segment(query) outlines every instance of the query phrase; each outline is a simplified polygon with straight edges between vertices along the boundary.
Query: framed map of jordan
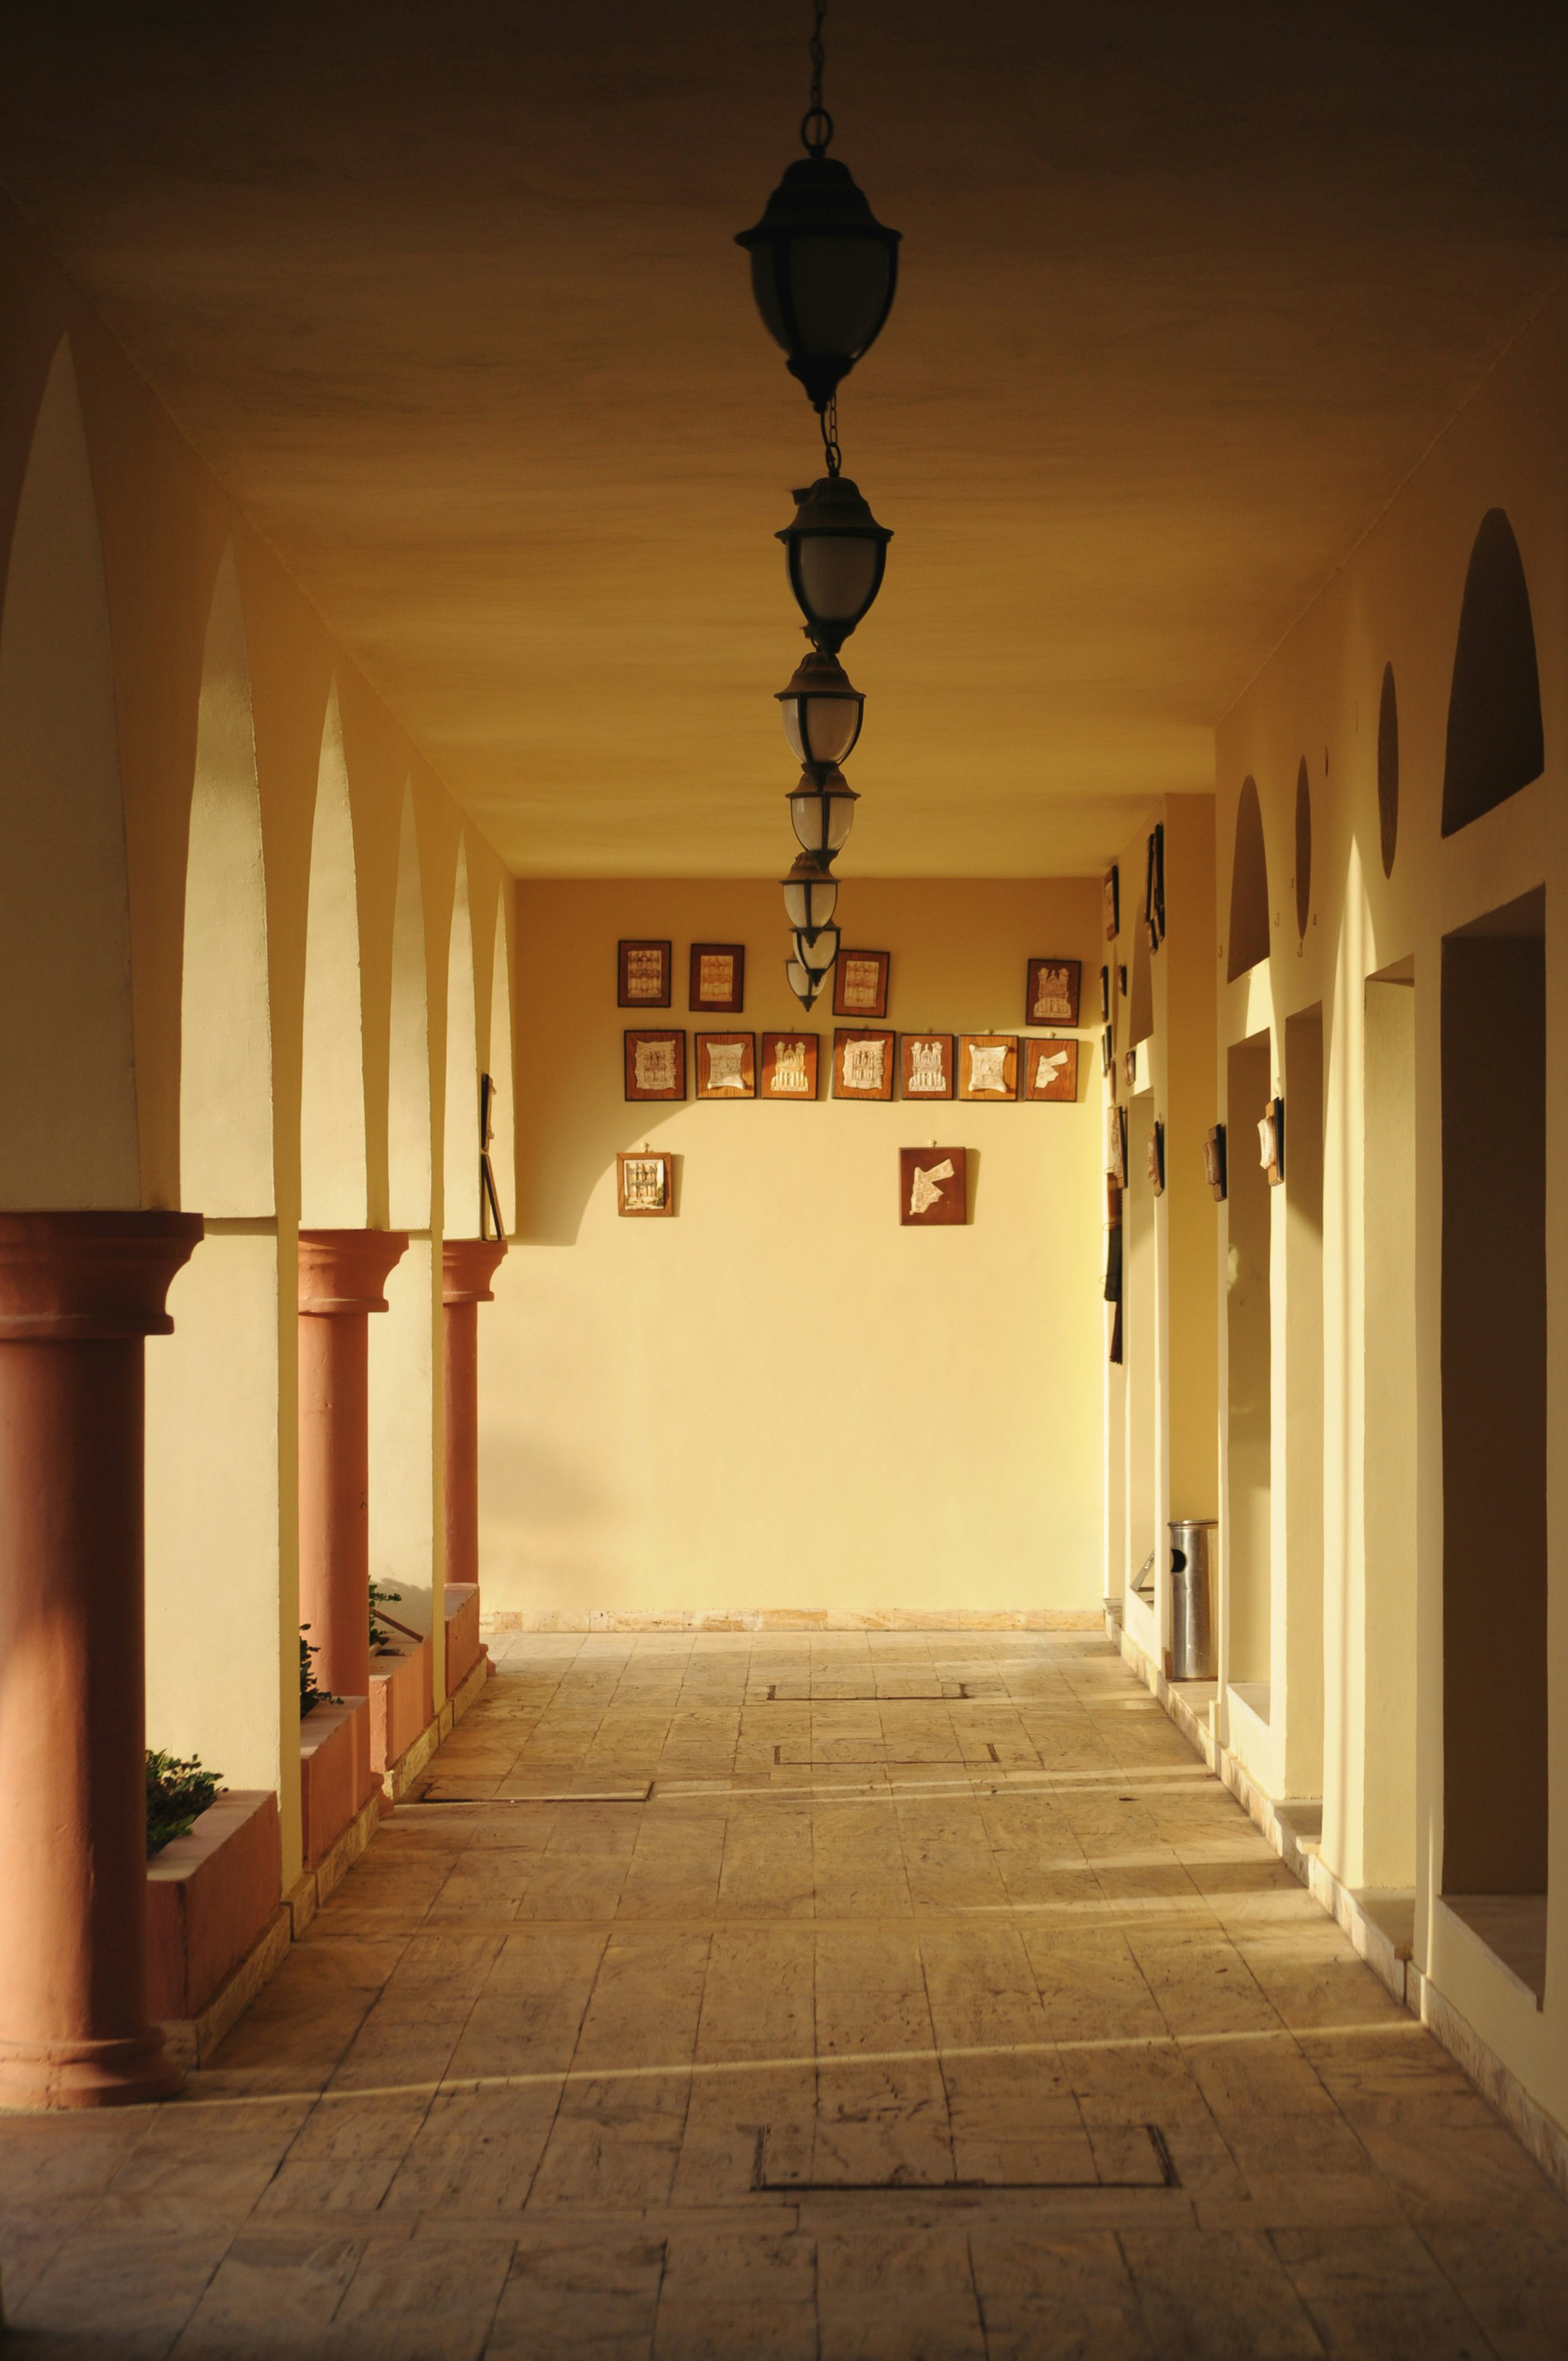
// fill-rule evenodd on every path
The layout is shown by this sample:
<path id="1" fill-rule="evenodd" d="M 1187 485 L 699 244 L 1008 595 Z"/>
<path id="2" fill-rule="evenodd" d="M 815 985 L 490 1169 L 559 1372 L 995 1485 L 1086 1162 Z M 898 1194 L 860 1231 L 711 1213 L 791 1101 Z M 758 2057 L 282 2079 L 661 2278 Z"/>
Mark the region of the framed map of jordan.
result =
<path id="1" fill-rule="evenodd" d="M 685 1036 L 684 1031 L 627 1031 L 623 1034 L 625 1093 L 626 1100 L 685 1101 L 686 1094 L 685 1068 Z"/>
<path id="2" fill-rule="evenodd" d="M 954 1094 L 954 1036 L 927 1033 L 901 1036 L 901 1092 L 905 1101 L 950 1100 Z"/>
<path id="3" fill-rule="evenodd" d="M 669 1007 L 672 1002 L 672 946 L 670 940 L 622 939 L 618 944 L 618 1005 L 622 1007 Z"/>
<path id="4" fill-rule="evenodd" d="M 1015 1036 L 960 1035 L 959 1041 L 959 1095 L 960 1100 L 1010 1102 L 1016 1098 L 1018 1088 L 1018 1042 Z"/>
<path id="5" fill-rule="evenodd" d="M 835 1029 L 833 1093 L 835 1100 L 891 1101 L 896 1059 L 896 1038 L 891 1031 Z"/>
<path id="6" fill-rule="evenodd" d="M 766 1099 L 808 1103 L 817 1100 L 818 1086 L 818 1038 L 815 1033 L 774 1032 L 762 1035 L 760 1096 Z"/>
<path id="7" fill-rule="evenodd" d="M 963 1225 L 967 1221 L 967 1156 L 964 1148 L 935 1147 L 900 1149 L 900 1221 L 905 1226 Z"/>
<path id="8" fill-rule="evenodd" d="M 697 1100 L 750 1099 L 755 1097 L 754 1036 L 748 1033 L 697 1033 L 694 1038 L 695 1074 L 695 1094 Z"/>
<path id="9" fill-rule="evenodd" d="M 1079 1045 L 1076 1039 L 1028 1038 L 1020 1043 L 1024 1079 L 1022 1096 L 1027 1101 L 1077 1102 Z"/>

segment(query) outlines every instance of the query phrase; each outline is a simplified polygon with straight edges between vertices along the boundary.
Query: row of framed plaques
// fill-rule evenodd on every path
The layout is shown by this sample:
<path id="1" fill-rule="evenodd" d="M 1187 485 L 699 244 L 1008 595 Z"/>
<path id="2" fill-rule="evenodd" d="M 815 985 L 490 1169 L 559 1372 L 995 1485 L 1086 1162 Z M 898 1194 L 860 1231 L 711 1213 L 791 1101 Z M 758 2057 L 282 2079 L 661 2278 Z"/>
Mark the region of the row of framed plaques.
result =
<path id="1" fill-rule="evenodd" d="M 954 1099 L 973 1103 L 1077 1102 L 1079 1041 L 992 1034 L 959 1035 L 836 1028 L 832 1045 L 832 1097 L 883 1103 L 894 1099 L 927 1104 Z M 754 1035 L 749 1032 L 697 1032 L 692 1038 L 692 1093 L 697 1100 L 764 1099 L 809 1104 L 819 1096 L 820 1037 L 811 1032 L 782 1031 Z M 686 1036 L 683 1030 L 627 1031 L 624 1036 L 625 1097 L 630 1101 L 685 1101 L 688 1095 Z"/>
<path id="2" fill-rule="evenodd" d="M 744 945 L 698 942 L 689 946 L 688 1009 L 697 1015 L 740 1014 L 744 1009 L 745 956 Z M 668 1008 L 673 1005 L 674 946 L 669 939 L 621 939 L 618 945 L 618 1005 L 623 1008 Z M 891 957 L 887 951 L 841 949 L 835 964 L 832 1013 L 839 1016 L 880 1022 L 887 1014 Z M 1079 1021 L 1081 962 L 1053 957 L 1028 959 L 1024 1021 L 1028 1025 L 1077 1027 Z"/>

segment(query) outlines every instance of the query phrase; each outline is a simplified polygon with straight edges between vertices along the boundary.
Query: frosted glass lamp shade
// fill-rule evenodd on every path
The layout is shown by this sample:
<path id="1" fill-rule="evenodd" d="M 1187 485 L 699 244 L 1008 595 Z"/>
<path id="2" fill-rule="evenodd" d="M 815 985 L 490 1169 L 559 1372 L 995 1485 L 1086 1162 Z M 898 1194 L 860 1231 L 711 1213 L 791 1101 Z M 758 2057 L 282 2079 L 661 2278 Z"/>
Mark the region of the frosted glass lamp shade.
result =
<path id="1" fill-rule="evenodd" d="M 807 770 L 824 772 L 839 765 L 851 752 L 860 733 L 863 714 L 864 696 L 853 687 L 835 656 L 816 650 L 803 658 L 786 688 L 777 693 L 787 739 L 796 757 Z"/>

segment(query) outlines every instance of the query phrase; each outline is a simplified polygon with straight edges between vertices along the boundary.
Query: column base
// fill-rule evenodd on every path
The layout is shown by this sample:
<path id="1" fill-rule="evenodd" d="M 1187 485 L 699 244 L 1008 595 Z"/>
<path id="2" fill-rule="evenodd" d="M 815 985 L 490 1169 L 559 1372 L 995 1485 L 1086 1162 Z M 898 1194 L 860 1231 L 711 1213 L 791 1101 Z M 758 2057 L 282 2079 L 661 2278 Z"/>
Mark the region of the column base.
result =
<path id="1" fill-rule="evenodd" d="M 0 2109 L 39 2109 L 92 2108 L 148 2103 L 172 2096 L 182 2087 L 181 2071 L 165 2048 L 162 2031 L 155 2026 L 145 2035 L 110 2039 L 85 2039 L 37 2043 L 0 2040 Z"/>

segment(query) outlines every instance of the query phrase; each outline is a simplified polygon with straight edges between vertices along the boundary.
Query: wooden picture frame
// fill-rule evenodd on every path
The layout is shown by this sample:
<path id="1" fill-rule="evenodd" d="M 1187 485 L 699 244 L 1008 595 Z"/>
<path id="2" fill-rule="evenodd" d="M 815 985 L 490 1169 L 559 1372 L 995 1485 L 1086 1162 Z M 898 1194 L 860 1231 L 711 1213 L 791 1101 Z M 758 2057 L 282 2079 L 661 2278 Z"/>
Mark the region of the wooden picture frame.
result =
<path id="1" fill-rule="evenodd" d="M 628 1030 L 623 1033 L 624 1092 L 627 1101 L 685 1101 L 686 1094 L 685 1054 L 686 1043 L 685 1030 Z"/>
<path id="2" fill-rule="evenodd" d="M 1225 1125 L 1216 1125 L 1209 1130 L 1203 1145 L 1203 1159 L 1206 1182 L 1215 1202 L 1224 1202 L 1227 1192 L 1227 1148 Z"/>
<path id="3" fill-rule="evenodd" d="M 951 1100 L 955 1094 L 955 1038 L 950 1034 L 919 1033 L 901 1035 L 899 1048 L 900 1090 L 903 1100 L 925 1103 Z"/>
<path id="4" fill-rule="evenodd" d="M 958 1037 L 958 1095 L 962 1102 L 1007 1104 L 1016 1099 L 1018 1093 L 1018 1039 L 1014 1035 L 970 1034 Z"/>
<path id="5" fill-rule="evenodd" d="M 1102 965 L 1100 971 L 1101 1005 L 1101 1023 L 1108 1026 L 1113 1020 L 1111 968 L 1107 965 Z"/>
<path id="6" fill-rule="evenodd" d="M 1165 1127 L 1163 1121 L 1157 1119 L 1151 1126 L 1146 1148 L 1146 1171 L 1152 1192 L 1157 1197 L 1163 1194 L 1166 1183 Z"/>
<path id="7" fill-rule="evenodd" d="M 617 1152 L 617 1208 L 620 1217 L 633 1218 L 669 1217 L 674 1213 L 674 1159 L 672 1154 L 647 1150 Z"/>
<path id="8" fill-rule="evenodd" d="M 900 1148 L 899 1208 L 902 1226 L 966 1225 L 968 1215 L 967 1153 L 965 1148 L 933 1146 L 927 1148 Z"/>
<path id="9" fill-rule="evenodd" d="M 1113 864 L 1104 874 L 1102 882 L 1102 910 L 1105 940 L 1113 941 L 1120 932 L 1120 909 L 1119 868 Z"/>
<path id="10" fill-rule="evenodd" d="M 1285 1177 L 1285 1105 L 1282 1097 L 1274 1096 L 1267 1101 L 1264 1115 L 1258 1124 L 1259 1160 L 1271 1186 L 1281 1185 Z"/>
<path id="11" fill-rule="evenodd" d="M 749 1032 L 698 1032 L 694 1035 L 694 1096 L 697 1101 L 748 1100 L 756 1096 L 755 1062 L 755 1037 Z"/>
<path id="12" fill-rule="evenodd" d="M 1050 956 L 1028 959 L 1024 1023 L 1033 1026 L 1077 1026 L 1080 1020 L 1081 961 Z"/>
<path id="13" fill-rule="evenodd" d="M 1023 1073 L 1022 1097 L 1028 1102 L 1073 1104 L 1077 1102 L 1080 1045 L 1076 1039 L 1029 1038 L 1019 1045 Z"/>
<path id="14" fill-rule="evenodd" d="M 1165 894 L 1164 827 L 1157 823 L 1147 838 L 1146 873 L 1144 922 L 1146 939 L 1151 951 L 1158 951 L 1166 933 Z"/>
<path id="15" fill-rule="evenodd" d="M 744 996 L 745 947 L 739 944 L 695 942 L 690 947 L 688 986 L 688 1008 L 694 1014 L 711 1015 L 741 1013 Z"/>
<path id="16" fill-rule="evenodd" d="M 839 949 L 835 967 L 833 1015 L 879 1020 L 886 1017 L 890 972 L 890 953 L 885 951 Z"/>
<path id="17" fill-rule="evenodd" d="M 1113 1104 L 1105 1108 L 1106 1125 L 1104 1168 L 1107 1180 L 1120 1190 L 1125 1188 L 1127 1177 L 1127 1141 L 1125 1111 Z"/>
<path id="18" fill-rule="evenodd" d="M 818 1094 L 819 1058 L 819 1037 L 814 1032 L 764 1032 L 761 1038 L 759 1097 L 800 1104 L 816 1102 Z"/>
<path id="19" fill-rule="evenodd" d="M 891 1100 L 897 1060 L 896 1036 L 891 1031 L 840 1027 L 834 1033 L 833 1098 L 881 1103 Z"/>
<path id="20" fill-rule="evenodd" d="M 620 939 L 618 944 L 618 1005 L 622 1008 L 668 1008 L 672 1004 L 673 974 L 673 946 L 669 939 Z"/>
<path id="21" fill-rule="evenodd" d="M 1101 1038 L 1102 1068 L 1102 1073 L 1110 1082 L 1113 1096 L 1115 1085 L 1114 1034 L 1113 1026 L 1107 1025 L 1102 1031 Z"/>

